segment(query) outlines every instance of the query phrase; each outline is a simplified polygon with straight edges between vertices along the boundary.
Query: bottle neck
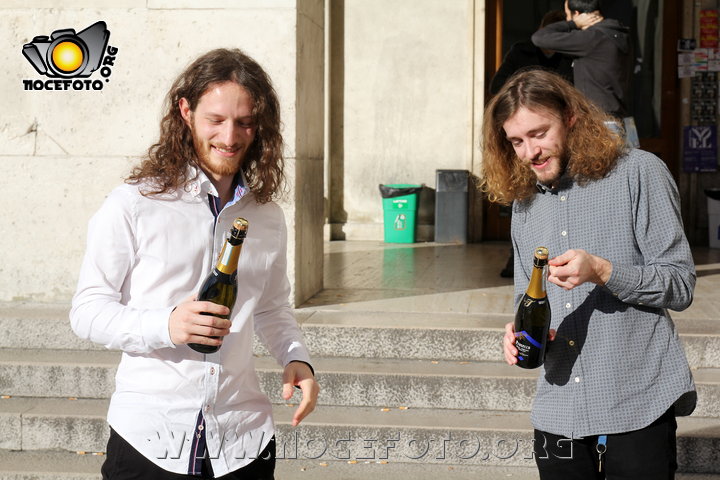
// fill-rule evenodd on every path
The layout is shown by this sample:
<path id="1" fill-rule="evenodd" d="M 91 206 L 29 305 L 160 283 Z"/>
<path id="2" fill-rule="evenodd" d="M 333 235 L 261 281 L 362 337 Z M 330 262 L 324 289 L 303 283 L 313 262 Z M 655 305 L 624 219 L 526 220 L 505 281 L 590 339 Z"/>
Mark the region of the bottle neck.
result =
<path id="1" fill-rule="evenodd" d="M 545 264 L 543 263 L 539 265 L 535 264 L 532 271 L 530 281 L 526 293 L 531 297 L 537 299 L 546 297 L 545 274 Z"/>
<path id="2" fill-rule="evenodd" d="M 216 269 L 223 274 L 232 275 L 236 272 L 240 253 L 242 246 L 242 241 L 236 245 L 233 245 L 230 241 L 226 241 L 221 252 L 216 265 Z"/>

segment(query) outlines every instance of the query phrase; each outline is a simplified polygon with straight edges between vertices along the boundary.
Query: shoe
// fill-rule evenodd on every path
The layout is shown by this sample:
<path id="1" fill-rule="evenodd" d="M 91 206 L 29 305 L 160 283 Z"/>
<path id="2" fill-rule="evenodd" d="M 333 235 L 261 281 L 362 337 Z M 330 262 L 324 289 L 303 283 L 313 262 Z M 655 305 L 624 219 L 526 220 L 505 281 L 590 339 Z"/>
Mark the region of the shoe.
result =
<path id="1" fill-rule="evenodd" d="M 503 278 L 513 278 L 514 276 L 514 255 L 511 253 L 506 263 L 505 267 L 501 270 L 500 275 Z"/>

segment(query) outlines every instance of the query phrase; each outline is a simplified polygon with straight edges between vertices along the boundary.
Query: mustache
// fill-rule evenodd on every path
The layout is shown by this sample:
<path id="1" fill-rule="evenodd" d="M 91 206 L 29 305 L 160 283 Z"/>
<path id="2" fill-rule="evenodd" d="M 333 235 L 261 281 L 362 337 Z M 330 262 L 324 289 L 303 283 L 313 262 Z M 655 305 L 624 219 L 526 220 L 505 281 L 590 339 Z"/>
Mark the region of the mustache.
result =
<path id="1" fill-rule="evenodd" d="M 233 150 L 240 149 L 241 145 L 237 143 L 232 145 L 227 145 L 222 143 L 218 143 L 212 142 L 214 143 L 209 144 L 214 147 L 219 148 L 226 150 Z"/>
<path id="2" fill-rule="evenodd" d="M 552 158 L 561 158 L 556 152 L 544 152 L 537 156 L 533 157 L 528 160 L 522 160 L 518 158 L 521 162 L 529 166 L 532 165 L 536 165 L 544 163 Z"/>

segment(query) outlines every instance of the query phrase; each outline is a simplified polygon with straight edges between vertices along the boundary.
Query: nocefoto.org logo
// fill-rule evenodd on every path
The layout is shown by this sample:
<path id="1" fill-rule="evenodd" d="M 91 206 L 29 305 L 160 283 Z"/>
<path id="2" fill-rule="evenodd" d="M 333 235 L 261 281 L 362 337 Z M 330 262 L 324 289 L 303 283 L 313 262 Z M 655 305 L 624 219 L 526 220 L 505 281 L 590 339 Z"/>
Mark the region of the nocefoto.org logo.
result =
<path id="1" fill-rule="evenodd" d="M 35 36 L 31 42 L 24 45 L 22 53 L 39 74 L 51 78 L 47 80 L 34 79 L 23 79 L 24 90 L 102 90 L 105 82 L 109 82 L 118 49 L 108 45 L 109 33 L 105 21 L 99 21 L 78 33 L 72 28 L 55 30 L 48 36 Z M 99 69 L 102 79 L 91 80 L 86 78 Z"/>

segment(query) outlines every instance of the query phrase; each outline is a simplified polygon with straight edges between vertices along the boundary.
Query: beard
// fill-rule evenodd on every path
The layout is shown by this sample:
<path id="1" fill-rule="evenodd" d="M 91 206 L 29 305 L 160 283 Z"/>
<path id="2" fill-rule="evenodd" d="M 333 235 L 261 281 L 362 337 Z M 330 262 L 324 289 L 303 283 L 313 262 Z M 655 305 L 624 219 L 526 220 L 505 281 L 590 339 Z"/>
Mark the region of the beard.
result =
<path id="1" fill-rule="evenodd" d="M 551 162 L 545 170 L 541 172 L 537 172 L 529 166 L 537 178 L 537 181 L 547 186 L 554 186 L 566 172 L 569 160 L 567 151 L 565 148 L 561 148 L 555 152 L 551 152 L 547 155 L 543 156 L 538 163 L 540 164 L 546 161 Z"/>
<path id="2" fill-rule="evenodd" d="M 212 144 L 204 141 L 198 138 L 193 130 L 191 130 L 193 143 L 197 158 L 198 166 L 205 171 L 215 176 L 234 176 L 241 168 L 245 152 L 241 151 L 239 156 L 234 156 L 230 158 L 223 158 L 216 155 L 212 155 Z M 225 145 L 218 146 L 225 148 Z"/>

